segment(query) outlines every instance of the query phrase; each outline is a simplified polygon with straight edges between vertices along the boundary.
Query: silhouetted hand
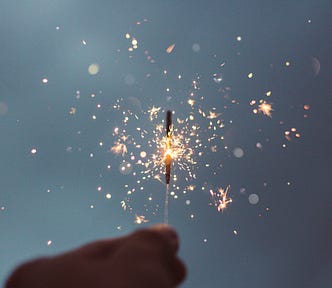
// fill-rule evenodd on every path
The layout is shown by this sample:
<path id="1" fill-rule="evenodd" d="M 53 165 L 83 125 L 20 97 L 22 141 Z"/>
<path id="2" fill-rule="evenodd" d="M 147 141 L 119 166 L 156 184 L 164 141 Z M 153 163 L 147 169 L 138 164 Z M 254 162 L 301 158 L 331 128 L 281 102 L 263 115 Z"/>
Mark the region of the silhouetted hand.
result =
<path id="1" fill-rule="evenodd" d="M 151 228 L 137 231 L 127 236 L 115 239 L 97 241 L 80 248 L 58 256 L 38 259 L 24 264 L 17 269 L 8 280 L 6 288 L 126 288 L 130 287 L 155 288 L 164 288 L 175 287 L 185 279 L 186 271 L 184 264 L 176 256 L 179 246 L 178 236 L 174 229 L 164 225 L 159 225 Z"/>

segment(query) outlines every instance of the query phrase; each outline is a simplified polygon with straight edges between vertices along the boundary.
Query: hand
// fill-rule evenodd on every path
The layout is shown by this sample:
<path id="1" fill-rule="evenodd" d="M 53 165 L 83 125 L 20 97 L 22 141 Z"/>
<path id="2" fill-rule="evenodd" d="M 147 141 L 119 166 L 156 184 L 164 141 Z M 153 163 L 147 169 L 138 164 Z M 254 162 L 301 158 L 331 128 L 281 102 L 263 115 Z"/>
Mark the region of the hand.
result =
<path id="1" fill-rule="evenodd" d="M 38 259 L 24 264 L 17 269 L 8 280 L 6 288 L 109 288 L 126 288 L 130 287 L 155 288 L 166 288 L 175 287 L 185 279 L 186 271 L 184 264 L 176 256 L 179 246 L 178 237 L 175 230 L 165 225 L 158 225 L 149 229 L 139 230 L 127 236 L 115 239 L 97 241 L 80 248 L 58 256 Z"/>

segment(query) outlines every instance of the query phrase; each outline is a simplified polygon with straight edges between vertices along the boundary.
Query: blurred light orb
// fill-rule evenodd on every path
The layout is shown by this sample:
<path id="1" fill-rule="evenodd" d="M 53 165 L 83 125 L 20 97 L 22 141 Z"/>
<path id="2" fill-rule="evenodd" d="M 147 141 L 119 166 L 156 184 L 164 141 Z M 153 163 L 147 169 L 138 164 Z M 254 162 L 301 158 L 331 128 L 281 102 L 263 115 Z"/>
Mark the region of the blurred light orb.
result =
<path id="1" fill-rule="evenodd" d="M 263 145 L 259 142 L 256 143 L 256 148 L 261 149 L 263 148 Z"/>
<path id="2" fill-rule="evenodd" d="M 124 162 L 120 164 L 119 169 L 120 173 L 124 175 L 127 175 L 131 173 L 132 171 L 132 164 L 128 162 Z"/>
<path id="3" fill-rule="evenodd" d="M 141 151 L 140 153 L 140 157 L 143 158 L 144 158 L 148 155 L 147 154 L 145 151 Z"/>
<path id="4" fill-rule="evenodd" d="M 254 75 L 251 71 L 247 76 L 249 79 L 252 79 Z"/>
<path id="5" fill-rule="evenodd" d="M 112 197 L 113 196 L 109 193 L 108 193 L 104 196 L 108 199 L 111 199 Z"/>
<path id="6" fill-rule="evenodd" d="M 66 146 L 66 151 L 67 153 L 71 153 L 73 151 L 73 147 L 69 146 L 67 148 Z"/>
<path id="7" fill-rule="evenodd" d="M 0 102 L 0 115 L 4 115 L 7 114 L 8 110 L 8 107 L 6 103 L 2 102 Z"/>
<path id="8" fill-rule="evenodd" d="M 198 53 L 200 50 L 201 49 L 199 44 L 198 43 L 194 43 L 192 46 L 192 48 L 193 52 Z"/>
<path id="9" fill-rule="evenodd" d="M 136 80 L 136 78 L 131 74 L 127 74 L 124 78 L 124 80 L 125 84 L 130 86 L 134 84 L 135 84 Z"/>
<path id="10" fill-rule="evenodd" d="M 95 63 L 91 64 L 90 64 L 88 68 L 88 71 L 90 75 L 94 75 L 98 74 L 99 70 L 99 65 Z"/>
<path id="11" fill-rule="evenodd" d="M 47 84 L 48 83 L 48 79 L 47 78 L 43 78 L 42 81 L 43 84 Z"/>
<path id="12" fill-rule="evenodd" d="M 250 194 L 248 198 L 249 203 L 253 205 L 256 205 L 259 201 L 259 196 L 256 194 Z"/>
<path id="13" fill-rule="evenodd" d="M 312 57 L 311 60 L 312 67 L 314 75 L 315 76 L 317 76 L 319 74 L 321 66 L 320 62 L 316 57 Z"/>
<path id="14" fill-rule="evenodd" d="M 242 158 L 244 156 L 244 152 L 243 149 L 242 149 L 238 147 L 233 150 L 233 155 L 237 158 Z"/>
<path id="15" fill-rule="evenodd" d="M 31 154 L 36 154 L 37 153 L 37 149 L 36 148 L 32 148 L 31 150 Z"/>
<path id="16" fill-rule="evenodd" d="M 122 108 L 125 110 L 130 111 L 136 114 L 137 113 L 142 112 L 142 106 L 141 102 L 138 98 L 130 96 L 128 97 L 123 99 L 123 104 Z"/>
<path id="17" fill-rule="evenodd" d="M 213 79 L 216 84 L 220 84 L 222 82 L 223 78 L 221 73 L 217 73 L 213 74 Z"/>

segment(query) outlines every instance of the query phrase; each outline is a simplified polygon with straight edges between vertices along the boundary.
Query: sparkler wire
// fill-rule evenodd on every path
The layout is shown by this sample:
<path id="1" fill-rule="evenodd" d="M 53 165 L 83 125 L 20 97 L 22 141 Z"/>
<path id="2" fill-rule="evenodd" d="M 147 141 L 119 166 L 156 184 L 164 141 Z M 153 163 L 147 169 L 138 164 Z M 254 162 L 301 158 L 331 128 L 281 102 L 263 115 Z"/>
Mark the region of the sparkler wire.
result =
<path id="1" fill-rule="evenodd" d="M 166 188 L 165 198 L 164 213 L 164 223 L 168 225 L 168 216 L 169 196 L 169 188 L 171 169 L 171 163 L 172 159 L 170 150 L 171 148 L 171 143 L 172 131 L 171 127 L 172 123 L 172 112 L 168 109 L 166 116 L 166 139 L 165 164 L 165 168 Z"/>
<path id="2" fill-rule="evenodd" d="M 168 212 L 169 208 L 168 210 L 169 202 L 169 184 L 166 184 L 165 198 L 164 209 L 164 224 L 168 224 Z"/>

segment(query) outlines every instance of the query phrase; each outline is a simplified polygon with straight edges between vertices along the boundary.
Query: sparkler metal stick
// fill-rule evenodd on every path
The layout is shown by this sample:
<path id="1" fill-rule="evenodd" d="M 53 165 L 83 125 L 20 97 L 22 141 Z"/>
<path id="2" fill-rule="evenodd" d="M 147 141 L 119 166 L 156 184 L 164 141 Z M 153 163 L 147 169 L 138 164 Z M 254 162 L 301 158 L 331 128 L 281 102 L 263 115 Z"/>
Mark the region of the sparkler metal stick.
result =
<path id="1" fill-rule="evenodd" d="M 171 164 L 172 160 L 171 155 L 171 150 L 172 130 L 172 111 L 168 110 L 166 116 L 166 142 L 165 163 L 165 167 L 166 193 L 165 197 L 164 218 L 164 223 L 168 225 L 168 212 L 169 192 L 169 187 L 171 171 Z"/>
<path id="2" fill-rule="evenodd" d="M 170 152 L 171 146 L 171 141 L 172 133 L 171 129 L 172 121 L 172 113 L 169 109 L 167 112 L 166 119 L 166 157 L 165 162 L 166 169 L 165 176 L 166 180 L 166 184 L 169 185 L 170 181 L 171 165 L 171 150 Z"/>

